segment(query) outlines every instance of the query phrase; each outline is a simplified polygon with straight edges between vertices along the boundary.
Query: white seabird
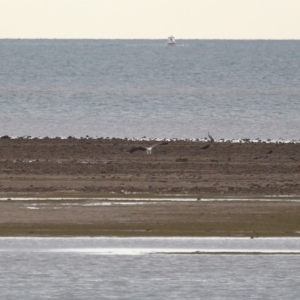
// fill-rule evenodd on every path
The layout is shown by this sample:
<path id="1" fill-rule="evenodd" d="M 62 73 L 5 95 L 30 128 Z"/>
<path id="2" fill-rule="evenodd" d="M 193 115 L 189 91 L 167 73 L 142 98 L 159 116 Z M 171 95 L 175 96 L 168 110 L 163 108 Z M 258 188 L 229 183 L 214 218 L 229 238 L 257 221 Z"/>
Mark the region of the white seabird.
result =
<path id="1" fill-rule="evenodd" d="M 149 147 L 139 146 L 133 147 L 129 150 L 129 154 L 130 152 L 131 154 L 135 152 L 140 150 L 141 151 L 146 151 L 147 154 L 150 155 L 152 154 L 152 149 L 157 146 L 160 145 L 165 145 L 169 143 L 167 142 L 160 142 L 162 143 L 158 143 L 153 145 Z"/>

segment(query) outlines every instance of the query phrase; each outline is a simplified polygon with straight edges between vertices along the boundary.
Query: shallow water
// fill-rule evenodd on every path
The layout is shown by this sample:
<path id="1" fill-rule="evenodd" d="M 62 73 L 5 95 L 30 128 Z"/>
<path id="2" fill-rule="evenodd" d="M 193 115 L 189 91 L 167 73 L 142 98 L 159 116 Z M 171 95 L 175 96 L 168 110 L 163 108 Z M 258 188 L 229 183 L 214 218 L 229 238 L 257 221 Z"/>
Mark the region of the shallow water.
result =
<path id="1" fill-rule="evenodd" d="M 241 238 L 0 238 L 0 293 L 3 299 L 56 299 L 60 298 L 85 299 L 246 299 L 297 299 L 300 291 L 299 282 L 300 267 L 298 262 L 300 255 L 300 238 L 261 238 L 257 239 Z M 201 254 L 188 254 L 196 250 Z M 218 254 L 218 251 L 227 252 L 229 254 Z M 240 254 L 231 254 L 235 250 Z M 186 254 L 178 254 L 181 250 Z M 245 254 L 248 250 L 253 254 Z M 298 254 L 285 254 L 289 252 Z"/>
<path id="2" fill-rule="evenodd" d="M 299 140 L 300 118 L 298 112 L 300 108 L 300 62 L 299 41 L 218 41 L 194 40 L 178 41 L 177 47 L 168 47 L 163 40 L 0 40 L 0 106 L 0 135 L 21 136 L 91 136 L 108 137 L 195 138 L 205 138 L 209 129 L 214 138 L 234 139 L 249 138 Z"/>

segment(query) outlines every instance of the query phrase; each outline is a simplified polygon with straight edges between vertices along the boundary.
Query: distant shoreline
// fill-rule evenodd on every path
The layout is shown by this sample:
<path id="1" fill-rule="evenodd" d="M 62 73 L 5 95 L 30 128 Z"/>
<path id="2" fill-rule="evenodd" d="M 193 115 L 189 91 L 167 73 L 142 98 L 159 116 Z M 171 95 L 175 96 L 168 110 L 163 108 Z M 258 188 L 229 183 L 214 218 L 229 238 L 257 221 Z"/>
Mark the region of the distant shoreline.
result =
<path id="1" fill-rule="evenodd" d="M 52 136 L 33 136 L 27 135 L 21 136 L 17 136 L 1 135 L 0 139 L 5 139 L 22 140 L 26 139 L 30 140 L 34 139 L 45 140 L 60 140 L 58 139 L 64 140 L 68 139 L 81 140 L 83 139 L 102 140 L 139 141 L 172 141 L 174 142 L 179 141 L 184 142 L 182 141 L 191 142 L 209 142 L 209 139 L 207 137 L 199 138 L 159 138 L 137 137 L 110 137 L 88 136 L 89 135 L 83 136 Z M 235 139 L 230 139 L 220 138 L 215 140 L 215 142 L 222 143 L 273 143 L 277 144 L 284 143 L 300 144 L 300 140 L 291 139 L 293 140 L 275 139 L 262 139 L 258 138 L 254 139 L 247 138 Z"/>

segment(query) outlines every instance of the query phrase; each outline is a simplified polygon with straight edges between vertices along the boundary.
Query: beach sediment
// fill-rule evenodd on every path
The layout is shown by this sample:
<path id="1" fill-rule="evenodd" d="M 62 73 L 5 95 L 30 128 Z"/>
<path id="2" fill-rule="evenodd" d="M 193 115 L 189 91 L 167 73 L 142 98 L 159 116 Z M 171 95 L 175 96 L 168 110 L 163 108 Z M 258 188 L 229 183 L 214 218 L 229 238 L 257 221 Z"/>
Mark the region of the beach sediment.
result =
<path id="1" fill-rule="evenodd" d="M 0 224 L 0 235 L 25 235 L 29 234 L 44 235 L 136 235 L 239 236 L 294 236 L 299 234 L 300 228 L 299 214 L 300 204 L 283 196 L 293 194 L 295 200 L 300 193 L 299 175 L 300 171 L 300 158 L 299 145 L 291 143 L 248 143 L 184 141 L 170 141 L 167 145 L 155 147 L 151 156 L 141 151 L 131 154 L 127 152 L 132 146 L 152 144 L 156 141 L 131 141 L 123 139 L 59 139 L 7 139 L 0 139 L 0 198 L 23 197 L 71 197 L 78 205 L 62 205 L 65 200 L 60 200 L 60 209 L 54 201 L 35 200 L 37 207 L 41 202 L 50 204 L 30 210 L 30 201 L 1 201 Z M 102 205 L 87 207 L 79 204 L 92 198 L 119 196 L 120 197 L 137 197 L 135 193 L 153 198 L 164 195 L 194 197 L 200 201 L 155 203 L 128 205 Z M 214 201 L 206 202 L 199 199 L 210 197 L 245 197 L 249 197 L 250 201 Z M 266 195 L 279 196 L 280 201 L 258 201 L 254 200 Z M 208 144 L 208 148 L 200 149 Z"/>

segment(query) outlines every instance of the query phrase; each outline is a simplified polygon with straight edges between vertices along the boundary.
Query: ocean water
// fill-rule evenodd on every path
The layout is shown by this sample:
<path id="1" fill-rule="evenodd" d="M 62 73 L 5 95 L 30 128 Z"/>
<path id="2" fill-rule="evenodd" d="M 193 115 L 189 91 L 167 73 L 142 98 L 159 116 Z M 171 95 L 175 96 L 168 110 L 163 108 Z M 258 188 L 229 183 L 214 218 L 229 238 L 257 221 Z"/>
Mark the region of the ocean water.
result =
<path id="1" fill-rule="evenodd" d="M 0 289 L 1 299 L 131 299 L 269 299 L 298 299 L 300 290 L 299 281 L 300 267 L 299 262 L 300 238 L 261 238 L 257 239 L 241 238 L 85 238 L 78 238 L 0 238 Z"/>
<path id="2" fill-rule="evenodd" d="M 299 141 L 300 115 L 300 41 L 244 40 L 237 41 L 215 40 L 178 40 L 177 46 L 167 46 L 165 40 L 0 40 L 0 135 L 21 136 L 76 136 L 136 138 L 205 138 L 208 130 L 215 138 L 234 139 L 249 138 L 295 140 Z"/>

